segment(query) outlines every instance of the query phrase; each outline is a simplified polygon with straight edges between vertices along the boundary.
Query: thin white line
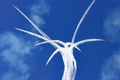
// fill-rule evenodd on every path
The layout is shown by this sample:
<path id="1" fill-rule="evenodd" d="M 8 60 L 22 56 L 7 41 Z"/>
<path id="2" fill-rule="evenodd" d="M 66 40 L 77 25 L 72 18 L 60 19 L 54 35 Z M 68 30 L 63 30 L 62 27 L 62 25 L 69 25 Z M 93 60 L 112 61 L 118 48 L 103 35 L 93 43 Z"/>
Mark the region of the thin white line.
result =
<path id="1" fill-rule="evenodd" d="M 88 12 L 91 8 L 95 2 L 95 0 L 92 1 L 92 2 L 87 9 L 80 20 L 76 28 L 72 38 L 72 43 L 74 43 L 76 35 L 80 26 L 81 26 L 81 24 L 86 16 Z"/>

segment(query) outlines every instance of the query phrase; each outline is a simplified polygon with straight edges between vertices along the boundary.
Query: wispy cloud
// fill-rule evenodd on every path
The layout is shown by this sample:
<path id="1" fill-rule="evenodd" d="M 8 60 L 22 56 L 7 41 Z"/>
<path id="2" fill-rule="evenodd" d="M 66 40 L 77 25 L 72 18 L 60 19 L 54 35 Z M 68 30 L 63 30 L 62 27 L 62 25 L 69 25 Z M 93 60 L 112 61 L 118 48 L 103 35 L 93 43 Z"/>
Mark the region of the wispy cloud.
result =
<path id="1" fill-rule="evenodd" d="M 101 80 L 120 80 L 120 51 L 115 53 L 114 54 L 114 55 L 108 59 L 108 60 L 102 71 L 101 78 Z"/>
<path id="2" fill-rule="evenodd" d="M 111 43 L 115 43 L 118 44 L 119 43 L 120 45 L 120 36 L 119 38 L 120 30 L 120 8 L 116 8 L 114 9 L 109 11 L 108 15 L 105 21 L 104 22 L 104 32 L 106 36 L 111 42 Z"/>
<path id="3" fill-rule="evenodd" d="M 38 25 L 43 25 L 45 22 L 43 18 L 44 14 L 49 14 L 50 8 L 48 4 L 47 4 L 45 0 L 39 0 L 37 1 L 31 6 L 30 11 L 31 11 L 30 15 L 33 21 Z"/>
<path id="4" fill-rule="evenodd" d="M 107 17 L 104 23 L 104 31 L 105 35 L 109 41 L 113 44 L 115 44 L 119 46 L 118 49 L 118 51 L 113 52 L 113 55 L 111 56 L 103 67 L 101 75 L 101 79 L 99 80 L 120 80 L 120 34 L 119 36 L 120 32 L 120 7 L 116 8 L 112 10 L 109 11 L 111 12 L 109 12 Z"/>
<path id="5" fill-rule="evenodd" d="M 30 44 L 26 41 L 22 39 L 14 34 L 10 32 L 6 32 L 8 33 L 0 34 L 1 39 L 0 37 L 0 49 L 1 47 L 0 52 L 1 52 L 0 54 L 2 62 L 7 64 L 8 66 L 7 70 L 5 67 L 6 70 L 0 79 L 1 80 L 30 80 L 28 79 L 30 75 L 29 70 L 30 67 L 29 66 L 26 62 L 26 57 L 29 55 L 32 48 Z"/>

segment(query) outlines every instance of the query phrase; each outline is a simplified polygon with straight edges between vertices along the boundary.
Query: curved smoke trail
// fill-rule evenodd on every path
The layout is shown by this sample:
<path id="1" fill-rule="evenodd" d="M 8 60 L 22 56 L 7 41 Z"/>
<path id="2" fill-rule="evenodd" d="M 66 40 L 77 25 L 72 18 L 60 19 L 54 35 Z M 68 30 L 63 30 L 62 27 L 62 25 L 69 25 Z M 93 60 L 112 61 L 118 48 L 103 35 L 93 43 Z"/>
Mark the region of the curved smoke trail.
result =
<path id="1" fill-rule="evenodd" d="M 64 65 L 64 71 L 63 75 L 62 80 L 74 80 L 75 78 L 76 73 L 77 69 L 76 61 L 73 55 L 74 54 L 69 51 L 69 53 L 61 53 L 63 59 Z"/>
<path id="2" fill-rule="evenodd" d="M 73 49 L 75 48 L 79 50 L 80 52 L 80 50 L 77 46 L 84 43 L 88 42 L 99 41 L 104 41 L 101 39 L 88 39 L 79 41 L 74 43 L 75 38 L 78 30 L 81 24 L 88 12 L 94 3 L 96 1 L 94 0 L 92 2 L 87 9 L 80 20 L 79 24 L 78 24 L 76 29 L 73 35 L 72 41 L 70 42 L 66 42 L 66 43 L 59 40 L 53 40 L 48 36 L 33 23 L 23 12 L 16 7 L 14 6 L 23 16 L 27 19 L 40 34 L 38 34 L 25 30 L 18 28 L 15 29 L 18 30 L 28 34 L 39 38 L 43 40 L 44 42 L 39 43 L 34 46 L 37 46 L 43 44 L 48 43 L 55 47 L 56 49 L 50 57 L 47 62 L 46 65 L 49 63 L 53 56 L 59 52 L 60 52 L 61 55 L 63 60 L 64 66 L 64 70 L 62 80 L 75 80 L 75 77 L 77 69 L 77 64 L 73 54 Z M 62 45 L 63 45 L 63 47 L 59 46 Z"/>

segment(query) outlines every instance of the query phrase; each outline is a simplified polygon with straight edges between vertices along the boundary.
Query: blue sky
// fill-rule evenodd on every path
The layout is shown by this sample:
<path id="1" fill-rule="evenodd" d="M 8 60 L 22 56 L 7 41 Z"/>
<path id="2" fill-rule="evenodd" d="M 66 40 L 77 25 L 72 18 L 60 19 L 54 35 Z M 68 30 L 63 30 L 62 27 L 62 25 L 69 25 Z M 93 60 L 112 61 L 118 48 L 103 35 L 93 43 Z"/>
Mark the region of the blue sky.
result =
<path id="1" fill-rule="evenodd" d="M 1 0 L 0 5 L 0 80 L 61 80 L 64 68 L 61 56 L 62 55 L 58 54 L 51 60 L 47 67 L 45 64 L 49 57 L 53 52 L 55 50 L 54 47 L 48 44 L 43 45 L 36 47 L 32 46 L 36 43 L 42 41 L 34 37 L 15 30 L 14 28 L 17 27 L 31 31 L 37 33 L 30 23 L 12 6 L 15 5 L 20 9 L 29 17 L 47 34 L 53 39 L 58 39 L 66 42 L 71 40 L 73 34 L 77 24 L 78 24 L 79 20 L 84 12 L 92 1 L 93 0 L 31 0 L 27 1 L 19 0 Z M 76 37 L 76 41 L 89 38 L 100 38 L 105 40 L 105 42 L 93 42 L 84 44 L 79 46 L 79 47 L 82 51 L 80 54 L 78 51 L 74 50 L 74 55 L 76 59 L 78 67 L 77 70 L 76 79 L 74 80 L 120 80 L 120 36 L 119 38 L 120 30 L 120 0 L 96 0 L 95 4 L 93 6 L 86 17 L 81 26 Z"/>

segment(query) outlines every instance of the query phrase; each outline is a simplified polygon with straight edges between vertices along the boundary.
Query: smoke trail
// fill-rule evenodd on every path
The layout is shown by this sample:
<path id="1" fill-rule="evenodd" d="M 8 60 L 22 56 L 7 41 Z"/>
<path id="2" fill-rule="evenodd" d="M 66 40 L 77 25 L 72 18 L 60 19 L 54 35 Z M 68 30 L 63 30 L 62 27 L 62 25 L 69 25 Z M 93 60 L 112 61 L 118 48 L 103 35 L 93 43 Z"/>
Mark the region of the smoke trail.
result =
<path id="1" fill-rule="evenodd" d="M 73 42 L 67 42 L 65 43 L 59 40 L 55 41 L 50 39 L 49 36 L 48 36 L 33 23 L 25 14 L 16 7 L 15 7 L 28 21 L 32 24 L 35 29 L 41 33 L 41 35 L 35 34 L 37 33 L 32 33 L 32 32 L 17 28 L 16 29 L 23 32 L 28 34 L 39 38 L 44 40 L 46 42 L 44 42 L 36 45 L 44 44 L 48 42 L 49 43 L 56 48 L 56 51 L 54 52 L 53 53 L 48 60 L 46 64 L 50 63 L 49 62 L 52 58 L 57 52 L 61 52 L 60 53 L 62 56 L 63 61 L 64 65 L 64 70 L 62 80 L 74 80 L 75 78 L 76 72 L 77 70 L 77 66 L 76 61 L 73 54 L 73 49 L 76 48 L 79 50 L 80 50 L 77 46 L 83 43 L 95 41 L 104 41 L 100 39 L 88 39 L 77 42 L 79 43 L 74 43 L 74 40 L 77 33 L 78 29 L 80 26 L 80 25 L 85 17 L 92 6 L 94 4 L 95 0 L 92 1 L 92 2 L 84 14 L 80 20 L 79 24 L 78 24 L 73 36 L 72 41 Z M 63 46 L 62 48 L 59 44 L 62 44 Z"/>
<path id="2" fill-rule="evenodd" d="M 76 73 L 77 69 L 76 61 L 73 55 L 73 53 L 71 53 L 71 51 L 66 50 L 62 53 L 61 54 L 63 59 L 64 65 L 64 71 L 63 75 L 62 80 L 74 80 L 75 78 Z M 67 51 L 67 52 L 66 53 L 66 51 Z M 69 52 L 69 53 L 68 54 L 68 52 Z"/>
<path id="3" fill-rule="evenodd" d="M 44 32 L 40 29 L 39 28 L 35 23 L 24 14 L 20 9 L 13 5 L 16 10 L 23 16 L 29 21 L 27 22 L 30 22 L 33 27 L 42 35 L 47 38 L 50 39 Z"/>
<path id="4" fill-rule="evenodd" d="M 76 74 L 77 66 L 76 68 L 77 64 L 76 66 L 76 61 L 73 55 L 73 50 L 74 46 L 72 45 L 71 44 L 72 43 L 68 44 L 70 43 L 63 44 L 64 47 L 63 48 L 58 45 L 59 44 L 54 43 L 54 39 L 53 41 L 49 41 L 48 39 L 41 36 L 37 34 L 24 30 L 17 28 L 16 29 L 18 30 L 26 33 L 39 38 L 49 42 L 49 43 L 58 48 L 52 55 L 51 56 L 48 60 L 46 64 L 50 63 L 49 62 L 52 58 L 58 51 L 57 50 L 59 50 L 62 56 L 64 64 L 64 71 L 63 75 L 62 80 L 74 80 Z M 58 40 L 57 40 L 57 42 L 63 42 Z M 70 45 L 71 47 L 68 46 Z M 79 45 L 78 43 L 77 45 Z"/>
<path id="5" fill-rule="evenodd" d="M 76 28 L 72 38 L 72 43 L 74 43 L 76 35 L 81 24 L 88 13 L 91 8 L 95 2 L 95 0 L 92 1 L 92 2 L 87 9 L 80 20 Z"/>

